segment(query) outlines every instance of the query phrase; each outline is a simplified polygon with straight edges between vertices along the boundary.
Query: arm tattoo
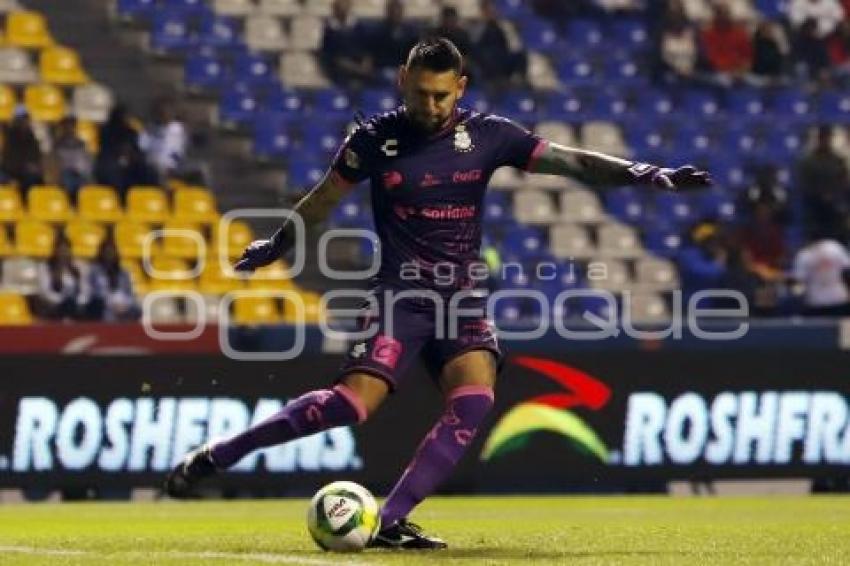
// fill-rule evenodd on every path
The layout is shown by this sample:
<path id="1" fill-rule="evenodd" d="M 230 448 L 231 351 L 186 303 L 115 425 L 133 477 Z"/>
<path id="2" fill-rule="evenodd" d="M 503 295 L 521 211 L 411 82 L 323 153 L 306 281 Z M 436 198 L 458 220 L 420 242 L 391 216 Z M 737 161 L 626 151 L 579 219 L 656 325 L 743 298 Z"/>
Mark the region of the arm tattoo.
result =
<path id="1" fill-rule="evenodd" d="M 612 186 L 627 184 L 634 179 L 629 170 L 634 164 L 630 161 L 601 153 L 574 148 L 552 143 L 548 143 L 546 148 L 533 163 L 530 171 L 534 173 L 548 174 L 572 177 L 578 180 L 591 185 Z"/>

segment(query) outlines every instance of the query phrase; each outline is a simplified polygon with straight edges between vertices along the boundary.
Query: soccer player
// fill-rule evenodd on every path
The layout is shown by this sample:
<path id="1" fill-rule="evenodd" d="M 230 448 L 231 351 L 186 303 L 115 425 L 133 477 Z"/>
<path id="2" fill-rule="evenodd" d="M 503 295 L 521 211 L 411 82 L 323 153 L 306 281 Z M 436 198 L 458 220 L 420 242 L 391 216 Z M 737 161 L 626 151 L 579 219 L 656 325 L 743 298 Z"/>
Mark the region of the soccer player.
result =
<path id="1" fill-rule="evenodd" d="M 669 191 L 710 185 L 709 174 L 689 166 L 670 169 L 548 143 L 505 118 L 457 107 L 467 84 L 459 51 L 448 39 L 434 38 L 416 43 L 398 74 L 404 105 L 363 122 L 341 145 L 327 174 L 295 207 L 309 225 L 324 219 L 350 187 L 369 178 L 375 224 L 381 244 L 381 263 L 374 289 L 361 322 L 376 331 L 372 337 L 353 345 L 333 387 L 309 392 L 287 404 L 278 414 L 234 437 L 197 448 L 173 469 L 166 482 L 166 492 L 175 497 L 188 496 L 198 480 L 230 467 L 252 451 L 339 426 L 361 423 L 374 413 L 420 354 L 445 397 L 445 411 L 424 439 L 382 508 L 381 529 L 372 546 L 406 549 L 447 547 L 443 540 L 427 534 L 406 519 L 413 508 L 438 488 L 460 459 L 493 404 L 493 390 L 501 355 L 493 329 L 482 313 L 486 295 L 477 292 L 472 266 L 480 264 L 482 204 L 489 178 L 496 168 L 508 165 L 531 172 L 569 176 L 597 184 L 620 185 L 642 184 Z M 270 239 L 252 242 L 235 268 L 249 271 L 274 262 L 293 247 L 295 230 L 289 218 Z M 454 332 L 439 332 L 454 322 Z M 451 271 L 456 277 L 442 277 Z"/>

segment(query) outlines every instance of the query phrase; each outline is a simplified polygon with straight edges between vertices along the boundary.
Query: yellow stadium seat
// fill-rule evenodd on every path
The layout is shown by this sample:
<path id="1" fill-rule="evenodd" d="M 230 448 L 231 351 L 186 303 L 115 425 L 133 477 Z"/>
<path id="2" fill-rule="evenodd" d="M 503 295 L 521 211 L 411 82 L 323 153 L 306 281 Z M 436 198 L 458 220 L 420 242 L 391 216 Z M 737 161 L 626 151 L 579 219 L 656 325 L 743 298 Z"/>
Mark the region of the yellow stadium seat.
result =
<path id="1" fill-rule="evenodd" d="M 6 16 L 6 43 L 10 45 L 33 49 L 51 46 L 53 42 L 45 19 L 42 14 L 32 11 L 13 11 Z"/>
<path id="2" fill-rule="evenodd" d="M 281 260 L 260 269 L 256 270 L 249 280 L 249 288 L 253 290 L 292 290 L 297 289 L 296 283 L 290 278 L 288 268 Z"/>
<path id="3" fill-rule="evenodd" d="M 127 217 L 137 221 L 157 224 L 161 224 L 165 222 L 169 219 L 169 208 L 165 193 L 157 187 L 137 186 L 130 189 L 127 196 Z"/>
<path id="4" fill-rule="evenodd" d="M 152 229 L 148 224 L 134 221 L 126 221 L 118 221 L 115 226 L 115 238 L 119 253 L 122 259 L 132 259 L 137 260 L 143 258 L 143 247 L 145 239 Z M 154 241 L 152 244 L 152 249 L 151 254 L 157 253 L 161 243 Z"/>
<path id="5" fill-rule="evenodd" d="M 15 251 L 14 246 L 10 240 L 8 232 L 6 226 L 0 226 L 0 257 L 7 257 L 14 254 Z"/>
<path id="6" fill-rule="evenodd" d="M 80 218 L 93 221 L 110 223 L 119 221 L 123 216 L 123 212 L 116 192 L 113 188 L 103 185 L 86 185 L 81 188 L 78 197 L 78 213 Z"/>
<path id="7" fill-rule="evenodd" d="M 321 296 L 314 292 L 303 291 L 300 294 L 303 306 L 303 314 L 291 304 L 291 301 L 287 301 L 284 316 L 284 321 L 290 324 L 316 324 L 325 317 L 320 307 Z M 302 315 L 304 319 L 299 319 Z"/>
<path id="8" fill-rule="evenodd" d="M 174 218 L 183 221 L 203 223 L 211 223 L 216 221 L 218 217 L 215 200 L 212 194 L 203 188 L 194 187 L 179 190 L 174 193 Z"/>
<path id="9" fill-rule="evenodd" d="M 77 120 L 77 124 L 76 133 L 85 144 L 88 151 L 94 155 L 98 153 L 100 148 L 98 127 L 94 122 L 86 120 Z"/>
<path id="10" fill-rule="evenodd" d="M 164 255 L 171 257 L 187 259 L 196 259 L 201 256 L 207 256 L 206 241 L 198 225 L 190 222 L 170 221 L 164 224 L 162 228 L 165 232 L 162 238 L 162 250 Z M 197 235 L 195 237 L 188 235 L 193 233 Z"/>
<path id="11" fill-rule="evenodd" d="M 42 81 L 63 86 L 72 86 L 87 83 L 89 79 L 82 66 L 78 53 L 72 49 L 59 46 L 42 49 L 40 56 L 40 70 Z"/>
<path id="12" fill-rule="evenodd" d="M 5 326 L 19 326 L 32 324 L 33 320 L 27 303 L 25 297 L 17 293 L 5 292 L 0 292 L 0 325 Z"/>
<path id="13" fill-rule="evenodd" d="M 281 322 L 281 317 L 274 299 L 270 297 L 254 296 L 241 296 L 235 298 L 234 302 L 233 319 L 237 324 L 243 325 L 266 324 L 273 324 Z"/>
<path id="14" fill-rule="evenodd" d="M 199 289 L 202 294 L 209 295 L 222 295 L 231 291 L 243 289 L 245 285 L 243 280 L 236 277 L 227 277 L 216 257 L 209 257 L 201 274 L 199 280 Z"/>
<path id="15" fill-rule="evenodd" d="M 4 185 L 0 187 L 0 222 L 15 222 L 23 217 L 24 211 L 19 190 L 13 186 Z"/>
<path id="16" fill-rule="evenodd" d="M 22 220 L 16 224 L 15 231 L 16 251 L 17 255 L 39 258 L 48 258 L 53 252 L 54 246 L 55 232 L 54 228 L 48 224 L 35 220 Z"/>
<path id="17" fill-rule="evenodd" d="M 219 223 L 214 225 L 211 246 L 217 253 L 222 244 L 221 240 L 224 239 L 223 245 L 226 257 L 233 259 L 240 257 L 244 250 L 254 239 L 254 235 L 249 225 L 242 221 L 236 220 L 227 224 L 227 231 L 223 239 L 220 229 L 224 225 Z"/>
<path id="18" fill-rule="evenodd" d="M 68 223 L 65 228 L 65 234 L 71 242 L 72 250 L 72 254 L 76 257 L 86 259 L 91 259 L 96 256 L 100 245 L 106 234 L 105 228 L 101 224 L 83 220 L 76 220 Z"/>
<path id="19" fill-rule="evenodd" d="M 70 205 L 67 193 L 61 187 L 42 185 L 31 187 L 27 196 L 29 214 L 31 218 L 47 222 L 64 222 L 70 220 L 73 216 L 73 211 Z"/>
<path id="20" fill-rule="evenodd" d="M 148 274 L 149 280 L 148 291 L 195 291 L 197 287 L 195 279 L 188 279 L 191 273 L 191 270 L 187 262 L 181 259 L 159 255 L 151 258 L 151 265 L 154 271 Z"/>
<path id="21" fill-rule="evenodd" d="M 8 85 L 4 84 L 0 86 L 0 121 L 7 122 L 13 118 L 15 109 L 18 103 L 17 96 L 14 90 Z"/>
<path id="22" fill-rule="evenodd" d="M 63 95 L 60 89 L 54 85 L 46 84 L 28 85 L 25 90 L 24 97 L 26 107 L 32 119 L 36 121 L 52 123 L 58 121 L 66 116 L 66 103 Z"/>

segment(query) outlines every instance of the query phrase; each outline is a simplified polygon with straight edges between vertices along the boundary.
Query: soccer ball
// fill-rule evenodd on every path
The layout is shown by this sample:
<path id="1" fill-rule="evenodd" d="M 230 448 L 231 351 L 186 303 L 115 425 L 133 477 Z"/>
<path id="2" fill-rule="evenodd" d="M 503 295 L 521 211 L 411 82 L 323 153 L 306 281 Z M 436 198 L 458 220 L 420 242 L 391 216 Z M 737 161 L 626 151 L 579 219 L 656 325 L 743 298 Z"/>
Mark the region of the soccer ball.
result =
<path id="1" fill-rule="evenodd" d="M 327 485 L 320 489 L 311 500 L 307 515 L 307 526 L 310 534 L 318 546 L 324 550 L 343 552 L 360 551 L 371 541 L 378 531 L 380 526 L 379 508 L 377 502 L 368 490 L 357 483 L 346 481 L 338 481 Z"/>

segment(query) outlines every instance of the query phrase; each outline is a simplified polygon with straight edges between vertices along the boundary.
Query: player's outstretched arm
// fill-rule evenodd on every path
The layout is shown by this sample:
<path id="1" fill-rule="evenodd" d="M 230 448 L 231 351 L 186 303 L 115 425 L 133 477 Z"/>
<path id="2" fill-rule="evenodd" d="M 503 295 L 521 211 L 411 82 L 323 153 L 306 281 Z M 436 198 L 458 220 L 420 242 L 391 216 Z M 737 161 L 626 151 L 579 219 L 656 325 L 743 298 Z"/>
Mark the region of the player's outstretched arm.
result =
<path id="1" fill-rule="evenodd" d="M 281 227 L 267 240 L 256 240 L 247 247 L 242 256 L 235 266 L 236 271 L 251 271 L 272 263 L 288 252 L 295 244 L 295 225 L 292 219 L 292 214 L 298 213 L 302 218 L 306 226 L 311 226 L 325 219 L 341 199 L 351 184 L 334 171 L 329 169 L 318 184 L 305 195 L 295 206 L 291 215 L 285 219 Z"/>
<path id="2" fill-rule="evenodd" d="M 612 186 L 635 185 L 649 185 L 661 189 L 673 191 L 707 187 L 712 183 L 709 173 L 688 165 L 677 168 L 666 168 L 646 163 L 634 162 L 601 153 L 583 150 L 548 142 L 542 152 L 534 159 L 529 171 L 535 173 L 569 176 L 592 185 Z"/>

